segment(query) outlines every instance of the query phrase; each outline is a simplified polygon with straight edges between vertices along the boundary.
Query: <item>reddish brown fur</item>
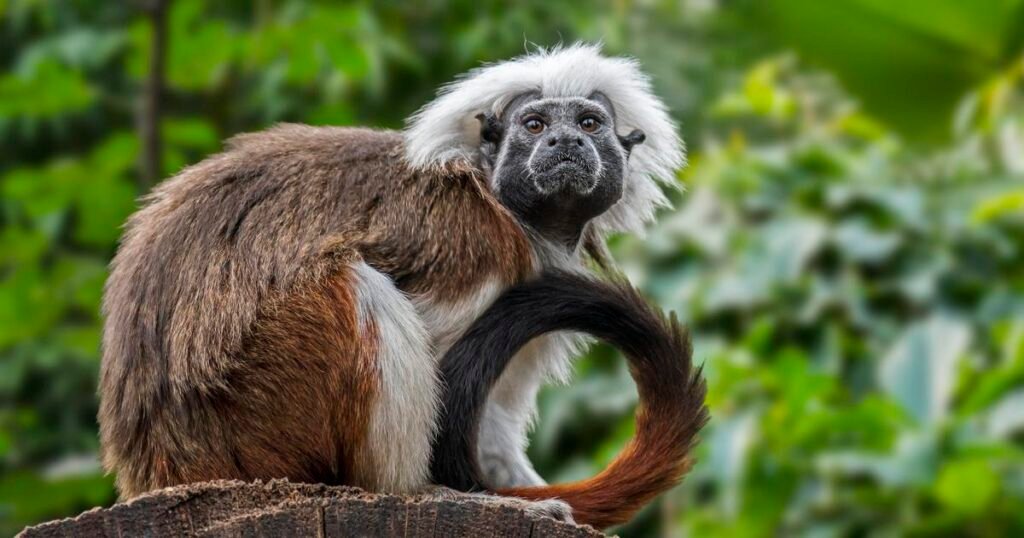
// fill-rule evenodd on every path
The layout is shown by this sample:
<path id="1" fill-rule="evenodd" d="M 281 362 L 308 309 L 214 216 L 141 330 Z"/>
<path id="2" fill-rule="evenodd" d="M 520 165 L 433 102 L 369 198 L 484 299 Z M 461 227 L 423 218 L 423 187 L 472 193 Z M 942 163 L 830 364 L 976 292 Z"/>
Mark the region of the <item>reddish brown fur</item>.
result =
<path id="1" fill-rule="evenodd" d="M 360 333 L 350 272 L 347 268 L 360 259 L 393 278 L 400 290 L 448 301 L 466 295 L 490 277 L 509 284 L 524 277 L 532 266 L 529 244 L 518 224 L 493 200 L 478 172 L 467 164 L 414 172 L 404 163 L 401 135 L 389 132 L 290 125 L 232 139 L 228 151 L 187 169 L 155 190 L 145 207 L 131 218 L 106 286 L 100 420 L 104 465 L 117 473 L 121 496 L 129 497 L 153 488 L 212 478 L 286 478 L 313 482 L 363 484 L 370 470 L 362 443 L 378 379 L 374 358 L 372 322 Z"/>

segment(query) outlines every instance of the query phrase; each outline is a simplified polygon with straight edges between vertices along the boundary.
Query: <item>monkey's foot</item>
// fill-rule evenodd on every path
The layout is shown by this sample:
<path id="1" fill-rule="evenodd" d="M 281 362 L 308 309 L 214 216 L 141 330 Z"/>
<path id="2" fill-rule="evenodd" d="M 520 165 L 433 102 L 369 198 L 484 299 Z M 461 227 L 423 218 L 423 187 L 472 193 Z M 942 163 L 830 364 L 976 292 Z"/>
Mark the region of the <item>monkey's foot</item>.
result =
<path id="1" fill-rule="evenodd" d="M 445 500 L 457 500 L 468 499 L 486 503 L 500 504 L 522 510 L 531 516 L 540 517 L 547 517 L 561 522 L 574 523 L 571 506 L 566 502 L 556 499 L 549 499 L 538 501 L 530 501 L 516 497 L 502 496 L 489 493 L 481 493 L 475 492 L 469 493 L 438 485 L 430 485 L 423 491 L 424 495 Z"/>

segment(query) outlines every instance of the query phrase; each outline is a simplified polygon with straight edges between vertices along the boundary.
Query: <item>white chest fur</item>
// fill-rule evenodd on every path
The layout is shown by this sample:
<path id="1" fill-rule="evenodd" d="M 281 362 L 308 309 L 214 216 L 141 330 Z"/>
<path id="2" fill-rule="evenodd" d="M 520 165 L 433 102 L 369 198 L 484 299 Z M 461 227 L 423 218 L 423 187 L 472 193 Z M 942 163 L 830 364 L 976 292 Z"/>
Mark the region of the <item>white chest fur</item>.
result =
<path id="1" fill-rule="evenodd" d="M 494 280 L 487 280 L 476 291 L 465 298 L 455 301 L 436 300 L 426 296 L 413 298 L 413 302 L 431 339 L 432 349 L 439 359 L 448 350 L 467 329 L 472 322 L 484 312 L 494 301 L 503 289 L 500 283 Z"/>
<path id="2" fill-rule="evenodd" d="M 434 354 L 440 358 L 468 328 L 496 299 L 503 289 L 497 281 L 487 281 L 479 287 L 477 291 L 466 298 L 453 302 L 444 302 L 426 298 L 414 298 L 413 302 L 430 337 Z M 574 339 L 558 333 L 539 338 L 525 346 L 512 360 L 502 379 L 494 389 L 496 395 L 510 389 L 503 386 L 505 377 L 533 377 L 528 372 L 538 372 L 542 378 L 547 376 L 560 381 L 568 376 L 569 360 L 576 346 Z M 550 360 L 545 360 L 544 356 L 550 356 Z"/>

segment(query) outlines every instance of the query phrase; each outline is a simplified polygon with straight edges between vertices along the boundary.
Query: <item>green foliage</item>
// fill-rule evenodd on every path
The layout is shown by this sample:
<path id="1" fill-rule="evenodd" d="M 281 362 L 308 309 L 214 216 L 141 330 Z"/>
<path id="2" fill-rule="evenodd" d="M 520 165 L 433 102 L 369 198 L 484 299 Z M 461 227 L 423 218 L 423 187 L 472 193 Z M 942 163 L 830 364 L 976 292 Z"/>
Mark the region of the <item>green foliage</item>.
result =
<path id="1" fill-rule="evenodd" d="M 23 116 L 45 118 L 84 108 L 91 104 L 95 96 L 94 92 L 80 74 L 55 62 L 41 62 L 26 73 L 5 74 L 0 80 L 0 118 Z"/>
<path id="2" fill-rule="evenodd" d="M 306 0 L 214 3 L 174 0 L 168 19 L 167 86 L 162 124 L 164 173 L 169 175 L 217 150 L 226 137 L 281 121 L 397 127 L 442 84 L 473 65 L 521 53 L 526 39 L 540 44 L 603 39 L 609 52 L 637 55 L 682 126 L 692 163 L 679 178 L 686 188 L 646 238 L 615 237 L 612 251 L 634 283 L 689 323 L 707 376 L 712 414 L 691 478 L 619 533 L 625 536 L 908 535 L 1015 535 L 1024 531 L 1024 214 L 1024 110 L 1021 1 L 887 3 L 874 1 L 728 3 L 527 1 L 335 3 Z M 140 145 L 135 132 L 135 106 L 149 63 L 152 29 L 131 2 L 0 0 L 0 403 L 0 534 L 10 534 L 26 524 L 113 502 L 112 481 L 99 470 L 95 421 L 102 285 L 122 224 L 142 193 L 135 174 Z M 553 482 L 585 477 L 605 466 L 632 435 L 636 392 L 619 355 L 598 345 L 580 363 L 574 384 L 544 391 L 530 456 Z"/>
<path id="3" fill-rule="evenodd" d="M 1004 174 L 972 136 L 955 146 L 920 152 L 890 136 L 851 127 L 844 96 L 793 69 L 791 60 L 784 58 L 753 66 L 746 79 L 715 108 L 724 124 L 746 121 L 747 130 L 729 129 L 725 144 L 708 139 L 682 178 L 688 188 L 675 211 L 663 216 L 647 239 L 621 239 L 614 249 L 630 275 L 662 304 L 680 312 L 697 338 L 696 355 L 705 361 L 712 415 L 692 476 L 672 496 L 679 513 L 660 524 L 693 536 L 910 534 L 1009 536 L 1023 531 L 1021 482 L 1023 405 L 1020 348 L 1024 334 L 1024 213 L 1008 211 L 983 222 L 973 215 L 1018 189 L 1021 177 Z M 775 106 L 762 106 L 766 96 L 785 96 L 794 108 L 781 116 Z M 549 427 L 568 438 L 582 434 L 572 419 Z M 748 137 L 761 123 L 790 135 Z M 562 388 L 545 394 L 553 402 L 568 398 Z M 641 522 L 626 529 L 643 534 L 652 522 Z M 559 463 L 537 452 L 536 457 L 550 466 Z M 622 378 L 613 368 L 606 378 Z"/>
<path id="4" fill-rule="evenodd" d="M 948 119 L 967 91 L 1018 60 L 1024 32 L 1024 3 L 1017 0 L 985 0 L 966 2 L 955 0 L 921 0 L 894 2 L 879 0 L 834 0 L 826 2 L 808 2 L 796 0 L 771 0 L 750 3 L 751 24 L 766 27 L 778 42 L 794 47 L 805 57 L 831 69 L 850 90 L 854 91 L 868 109 L 909 133 L 934 137 L 949 135 L 942 119 Z"/>

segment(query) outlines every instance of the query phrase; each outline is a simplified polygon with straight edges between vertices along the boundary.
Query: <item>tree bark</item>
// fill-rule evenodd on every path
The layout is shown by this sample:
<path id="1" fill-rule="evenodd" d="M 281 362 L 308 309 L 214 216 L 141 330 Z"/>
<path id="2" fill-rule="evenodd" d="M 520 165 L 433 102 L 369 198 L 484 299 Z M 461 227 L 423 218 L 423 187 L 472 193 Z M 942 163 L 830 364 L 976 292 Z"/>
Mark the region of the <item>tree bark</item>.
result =
<path id="1" fill-rule="evenodd" d="M 400 496 L 368 493 L 357 488 L 291 483 L 283 479 L 266 482 L 217 481 L 174 487 L 156 491 L 105 509 L 95 508 L 76 517 L 47 523 L 25 529 L 19 536 L 26 538 L 88 536 L 183 536 L 206 537 L 239 536 L 292 536 L 469 537 L 592 538 L 605 536 L 591 528 L 564 523 L 545 518 L 531 518 L 522 511 L 508 505 L 468 499 L 447 500 L 423 496 Z"/>

